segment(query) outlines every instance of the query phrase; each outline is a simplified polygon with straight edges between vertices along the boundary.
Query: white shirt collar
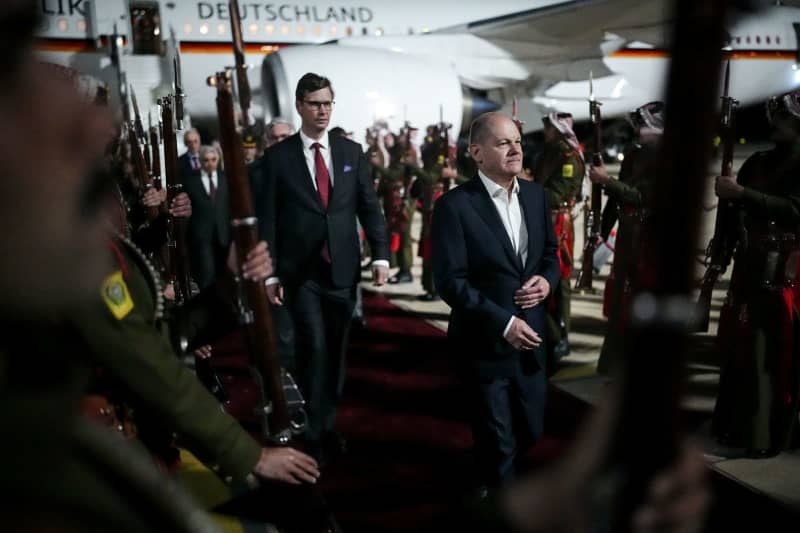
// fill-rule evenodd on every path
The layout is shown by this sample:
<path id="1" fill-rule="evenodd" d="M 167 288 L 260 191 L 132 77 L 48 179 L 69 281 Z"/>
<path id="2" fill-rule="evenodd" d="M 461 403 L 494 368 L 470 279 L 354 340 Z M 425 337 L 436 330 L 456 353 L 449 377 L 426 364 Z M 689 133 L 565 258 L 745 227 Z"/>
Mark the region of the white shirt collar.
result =
<path id="1" fill-rule="evenodd" d="M 328 134 L 327 130 L 323 133 L 319 140 L 312 139 L 305 134 L 301 129 L 299 133 L 305 150 L 311 150 L 311 146 L 315 143 L 319 143 L 323 150 L 327 150 L 328 146 Z"/>
<path id="2" fill-rule="evenodd" d="M 480 179 L 490 195 L 493 198 L 503 195 L 504 198 L 507 199 L 507 190 L 489 178 L 479 169 L 478 174 Z M 515 175 L 512 185 L 512 194 L 519 194 L 519 185 L 517 177 Z"/>

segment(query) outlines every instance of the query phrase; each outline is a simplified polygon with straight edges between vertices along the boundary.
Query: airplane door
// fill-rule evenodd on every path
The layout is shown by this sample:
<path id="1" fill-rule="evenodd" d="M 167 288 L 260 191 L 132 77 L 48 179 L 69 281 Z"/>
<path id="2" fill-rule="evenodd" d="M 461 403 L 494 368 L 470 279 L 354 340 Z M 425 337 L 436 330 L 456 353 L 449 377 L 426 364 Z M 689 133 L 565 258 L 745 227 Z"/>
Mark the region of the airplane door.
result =
<path id="1" fill-rule="evenodd" d="M 133 54 L 138 55 L 159 55 L 163 54 L 163 48 L 161 32 L 161 21 L 158 3 L 151 1 L 132 1 L 130 7 L 131 23 L 133 40 Z"/>

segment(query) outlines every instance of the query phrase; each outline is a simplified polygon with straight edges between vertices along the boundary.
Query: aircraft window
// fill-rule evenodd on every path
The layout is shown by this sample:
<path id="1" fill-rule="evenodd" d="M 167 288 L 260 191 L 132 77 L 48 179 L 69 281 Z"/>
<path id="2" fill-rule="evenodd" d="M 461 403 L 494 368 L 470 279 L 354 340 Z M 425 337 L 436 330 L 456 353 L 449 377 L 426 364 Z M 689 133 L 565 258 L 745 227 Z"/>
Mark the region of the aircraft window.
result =
<path id="1" fill-rule="evenodd" d="M 160 37 L 160 18 L 158 5 L 148 4 L 144 5 L 132 5 L 130 13 L 131 15 L 131 23 L 133 34 L 133 54 L 160 54 L 162 51 L 162 45 Z"/>
<path id="2" fill-rule="evenodd" d="M 87 28 L 87 24 L 85 19 L 79 19 L 76 24 L 77 30 L 81 32 L 85 32 Z"/>
<path id="3" fill-rule="evenodd" d="M 329 28 L 329 32 L 331 36 L 335 36 L 337 32 L 337 28 L 336 26 L 332 26 Z"/>
<path id="4" fill-rule="evenodd" d="M 63 32 L 67 31 L 69 27 L 69 24 L 67 20 L 62 18 L 58 20 L 57 25 L 58 29 Z"/>
<path id="5" fill-rule="evenodd" d="M 220 23 L 217 28 L 217 33 L 220 35 L 224 35 L 226 32 L 228 27 L 226 24 L 222 23 Z"/>
<path id="6" fill-rule="evenodd" d="M 349 37 L 353 35 L 353 30 L 351 26 L 348 26 L 346 29 L 346 35 Z"/>
<path id="7" fill-rule="evenodd" d="M 208 34 L 209 30 L 209 28 L 207 24 L 202 24 L 199 29 L 199 32 L 204 35 Z"/>
<path id="8" fill-rule="evenodd" d="M 760 36 L 756 36 L 756 38 L 755 39 L 757 44 L 761 44 L 761 40 Z"/>
<path id="9" fill-rule="evenodd" d="M 737 36 L 736 39 L 735 38 L 737 44 L 741 44 L 741 37 Z"/>
<path id="10" fill-rule="evenodd" d="M 766 36 L 765 39 L 766 44 L 771 44 L 771 38 L 770 36 Z"/>
<path id="11" fill-rule="evenodd" d="M 363 36 L 369 35 L 368 34 L 368 28 L 366 27 L 362 27 L 362 31 L 361 32 Z"/>
<path id="12" fill-rule="evenodd" d="M 288 25 L 282 25 L 281 29 L 281 33 L 284 35 L 288 35 L 289 33 L 289 29 Z"/>
<path id="13" fill-rule="evenodd" d="M 268 35 L 272 35 L 274 31 L 274 26 L 271 24 L 267 24 L 265 27 L 265 31 L 267 34 Z"/>
<path id="14" fill-rule="evenodd" d="M 321 34 L 321 29 L 320 25 L 317 24 L 312 27 L 312 32 L 315 36 L 319 37 Z"/>
<path id="15" fill-rule="evenodd" d="M 751 39 L 749 35 L 746 38 L 746 43 L 749 44 L 751 43 Z"/>
<path id="16" fill-rule="evenodd" d="M 780 44 L 781 41 L 780 36 L 776 36 L 775 38 L 775 42 L 776 44 Z"/>
<path id="17" fill-rule="evenodd" d="M 375 35 L 377 36 L 381 36 L 385 33 L 384 32 L 383 28 L 377 28 L 375 31 Z"/>
<path id="18" fill-rule="evenodd" d="M 192 33 L 192 29 L 193 29 L 191 24 L 188 23 L 184 25 L 184 33 L 187 34 L 187 35 Z"/>
<path id="19" fill-rule="evenodd" d="M 297 34 L 300 35 L 304 35 L 305 31 L 305 27 L 302 25 L 298 25 L 296 29 Z"/>

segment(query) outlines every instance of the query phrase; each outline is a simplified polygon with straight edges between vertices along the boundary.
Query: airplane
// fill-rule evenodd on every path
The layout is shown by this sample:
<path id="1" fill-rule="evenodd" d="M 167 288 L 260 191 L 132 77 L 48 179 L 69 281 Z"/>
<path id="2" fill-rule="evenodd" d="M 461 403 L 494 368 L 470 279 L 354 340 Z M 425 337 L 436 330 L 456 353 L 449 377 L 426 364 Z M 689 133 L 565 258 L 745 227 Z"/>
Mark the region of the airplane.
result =
<path id="1" fill-rule="evenodd" d="M 514 97 L 526 131 L 541 129 L 541 117 L 551 110 L 572 112 L 576 120 L 588 120 L 589 77 L 593 77 L 595 97 L 603 104 L 604 118 L 622 116 L 639 105 L 663 97 L 667 69 L 671 3 L 664 0 L 542 0 L 534 1 L 430 0 L 362 0 L 356 3 L 332 4 L 317 0 L 280 4 L 240 1 L 246 60 L 253 67 L 248 74 L 254 97 L 252 110 L 258 119 L 280 117 L 300 122 L 294 108 L 294 85 L 303 73 L 313 71 L 331 78 L 336 95 L 332 123 L 360 133 L 380 119 L 396 131 L 406 122 L 422 126 L 443 120 L 453 125 L 453 132 L 464 132 L 474 116 L 499 104 L 508 112 Z M 112 88 L 131 84 L 146 109 L 171 90 L 173 55 L 180 51 L 187 111 L 193 123 L 215 123 L 214 91 L 206 86 L 206 77 L 233 64 L 228 3 L 196 0 L 150 0 L 40 0 L 42 23 L 36 44 L 41 58 L 97 77 Z M 755 14 L 745 14 L 730 23 L 726 54 L 732 60 L 731 92 L 744 106 L 800 86 L 799 54 L 800 8 L 775 6 Z M 116 58 L 107 51 L 117 49 Z"/>

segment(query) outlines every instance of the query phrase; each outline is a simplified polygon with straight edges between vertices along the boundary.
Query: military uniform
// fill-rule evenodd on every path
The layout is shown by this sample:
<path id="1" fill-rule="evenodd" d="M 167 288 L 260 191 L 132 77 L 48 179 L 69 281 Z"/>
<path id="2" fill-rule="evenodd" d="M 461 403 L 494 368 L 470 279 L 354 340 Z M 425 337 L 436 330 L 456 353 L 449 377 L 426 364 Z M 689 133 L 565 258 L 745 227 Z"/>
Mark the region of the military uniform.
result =
<path id="1" fill-rule="evenodd" d="M 613 226 L 613 222 L 609 222 L 605 215 L 610 214 L 610 221 L 619 220 L 614 260 L 611 272 L 606 284 L 604 295 L 604 309 L 609 319 L 607 329 L 598 363 L 598 373 L 607 374 L 613 366 L 619 362 L 623 354 L 623 337 L 627 324 L 634 275 L 641 266 L 635 248 L 641 248 L 641 240 L 645 234 L 642 230 L 650 211 L 646 207 L 652 188 L 657 169 L 656 147 L 652 145 L 637 145 L 626 152 L 620 171 L 619 180 L 612 180 L 605 184 L 604 188 L 609 197 L 608 202 L 603 221 L 604 227 Z"/>
<path id="2" fill-rule="evenodd" d="M 737 203 L 740 216 L 734 217 L 724 234 L 728 241 L 727 250 L 736 248 L 730 288 L 721 312 L 717 340 L 724 361 L 712 426 L 715 435 L 723 444 L 749 449 L 757 454 L 777 452 L 790 446 L 798 417 L 798 379 L 800 375 L 800 269 L 800 180 L 800 148 L 795 147 L 756 153 L 745 162 L 738 175 L 738 183 L 744 186 L 744 193 Z"/>
<path id="3" fill-rule="evenodd" d="M 386 218 L 392 266 L 398 267 L 398 273 L 394 276 L 395 280 L 406 282 L 411 281 L 411 268 L 413 264 L 413 251 L 411 235 L 411 223 L 415 209 L 415 202 L 410 198 L 409 187 L 418 174 L 418 170 L 406 164 L 403 157 L 392 160 L 391 167 L 381 170 L 381 180 L 378 187 L 378 196 L 382 197 L 384 214 Z"/>
<path id="4" fill-rule="evenodd" d="M 571 212 L 582 185 L 585 172 L 585 166 L 581 154 L 563 139 L 555 142 L 548 142 L 536 166 L 534 173 L 535 180 L 543 186 L 553 219 L 554 230 L 559 241 L 558 257 L 560 265 L 561 281 L 548 300 L 548 323 L 547 327 L 548 353 L 552 355 L 553 348 L 561 341 L 566 341 L 570 326 L 571 294 L 571 276 L 574 259 L 574 229 Z"/>
<path id="5" fill-rule="evenodd" d="M 117 239 L 110 244 L 115 260 L 115 271 L 104 280 L 97 302 L 83 313 L 66 318 L 66 323 L 79 334 L 84 344 L 82 351 L 93 365 L 99 366 L 108 377 L 120 385 L 133 408 L 138 424 L 144 427 L 154 425 L 176 431 L 179 439 L 185 442 L 197 455 L 218 465 L 223 472 L 236 478 L 243 479 L 251 472 L 260 455 L 261 447 L 234 419 L 223 412 L 218 402 L 180 361 L 170 340 L 187 339 L 190 347 L 205 344 L 220 334 L 233 328 L 235 324 L 232 304 L 227 296 L 232 288 L 214 284 L 176 312 L 171 329 L 162 319 L 163 307 L 160 285 L 156 274 L 143 255 L 127 240 Z"/>

